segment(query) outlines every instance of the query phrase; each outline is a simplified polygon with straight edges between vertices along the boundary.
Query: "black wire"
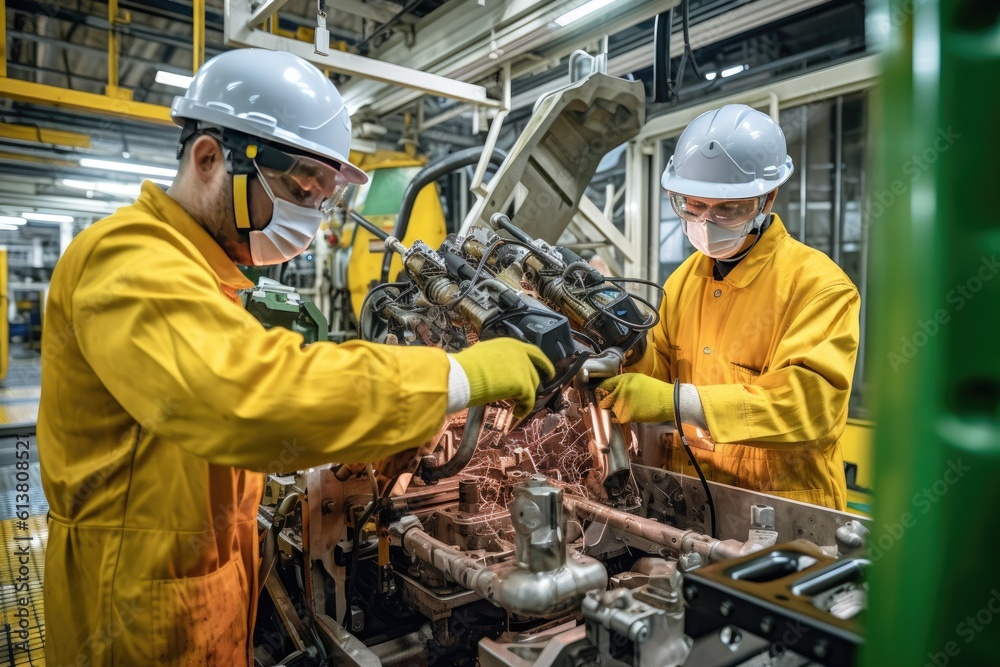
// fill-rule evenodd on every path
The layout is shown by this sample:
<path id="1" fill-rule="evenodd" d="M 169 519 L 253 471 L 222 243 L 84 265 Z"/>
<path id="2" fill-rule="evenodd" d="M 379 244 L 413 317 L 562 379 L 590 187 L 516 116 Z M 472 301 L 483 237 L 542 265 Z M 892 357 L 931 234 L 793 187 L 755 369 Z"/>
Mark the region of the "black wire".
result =
<path id="1" fill-rule="evenodd" d="M 598 350 L 600 347 L 593 339 L 584 333 L 571 328 L 571 334 L 576 337 L 581 339 L 594 350 Z"/>
<path id="2" fill-rule="evenodd" d="M 696 60 L 690 41 L 689 28 L 690 28 L 689 15 L 689 0 L 683 0 L 681 5 L 682 21 L 682 28 L 684 47 L 679 63 L 677 73 L 677 79 L 673 86 L 673 102 L 676 104 L 678 100 L 687 64 L 689 59 L 695 75 L 700 82 L 705 79 Z"/>
<path id="3" fill-rule="evenodd" d="M 622 283 L 626 283 L 641 284 L 652 287 L 661 294 L 661 302 L 665 295 L 665 291 L 662 285 L 647 280 L 636 278 L 626 278 L 608 277 L 607 281 L 615 284 Z M 644 304 L 650 307 L 652 311 L 658 314 L 658 310 L 652 303 L 637 295 L 629 293 L 633 298 L 638 300 Z"/>
<path id="4" fill-rule="evenodd" d="M 376 292 L 384 291 L 390 287 L 395 287 L 399 288 L 404 286 L 408 287 L 401 292 L 393 299 L 397 301 L 407 296 L 414 287 L 413 283 L 397 282 L 392 283 L 385 283 L 377 286 L 368 292 L 365 296 L 362 302 L 360 311 L 359 328 L 359 335 L 365 340 L 369 340 L 364 337 L 365 333 L 364 319 L 368 311 L 366 309 L 369 301 Z"/>
<path id="5" fill-rule="evenodd" d="M 594 302 L 590 295 L 603 291 L 608 288 L 602 285 L 589 289 L 585 295 L 589 304 L 599 310 L 610 319 L 624 326 L 642 331 L 648 330 L 656 326 L 660 320 L 658 311 L 652 303 L 637 295 L 630 293 L 623 289 L 621 297 L 607 304 L 602 304 Z M 626 296 L 646 306 L 650 314 L 650 321 L 640 324 L 628 321 L 615 315 L 611 310 L 614 305 L 623 301 Z M 606 281 L 616 285 L 620 282 L 634 282 L 653 286 L 662 293 L 664 289 L 654 283 L 641 279 L 617 278 L 605 278 Z"/>
<path id="6" fill-rule="evenodd" d="M 697 460 L 694 455 L 687 441 L 683 431 L 680 409 L 680 380 L 675 377 L 673 395 L 675 418 L 675 427 L 681 442 L 688 456 L 696 471 L 705 492 L 710 513 L 711 523 L 711 538 L 717 538 L 716 519 L 716 515 L 714 501 L 710 488 Z"/>
<path id="7" fill-rule="evenodd" d="M 352 539 L 351 568 L 346 595 L 346 605 L 344 622 L 345 628 L 352 603 L 354 592 L 360 550 L 359 541 L 360 531 L 368 522 L 374 514 L 376 510 L 383 506 L 389 495 L 400 477 L 401 473 L 396 475 L 389 481 L 382 494 L 378 498 L 373 497 L 373 501 L 359 522 L 355 524 Z"/>
<path id="8" fill-rule="evenodd" d="M 700 80 L 705 80 L 701 72 L 693 52 L 690 41 L 689 29 L 690 25 L 689 18 L 689 0 L 683 0 L 682 5 L 682 12 L 683 16 L 682 27 L 685 46 L 685 51 L 690 57 L 691 65 L 696 77 Z"/>
<path id="9" fill-rule="evenodd" d="M 608 318 L 628 328 L 640 331 L 646 331 L 657 325 L 659 321 L 659 316 L 655 309 L 653 309 L 651 304 L 640 297 L 630 294 L 624 290 L 621 296 L 606 304 L 602 304 L 594 301 L 591 295 L 601 291 L 607 288 L 596 288 L 588 291 L 585 296 L 589 305 L 599 310 Z M 635 323 L 615 315 L 612 309 L 617 304 L 630 297 L 639 301 L 650 307 L 650 317 L 645 323 Z"/>
<path id="10" fill-rule="evenodd" d="M 444 312 L 448 312 L 470 293 L 486 265 L 486 263 L 491 254 L 504 243 L 504 239 L 498 239 L 484 252 L 482 257 L 472 278 L 468 281 L 468 285 L 450 302 L 444 306 Z"/>

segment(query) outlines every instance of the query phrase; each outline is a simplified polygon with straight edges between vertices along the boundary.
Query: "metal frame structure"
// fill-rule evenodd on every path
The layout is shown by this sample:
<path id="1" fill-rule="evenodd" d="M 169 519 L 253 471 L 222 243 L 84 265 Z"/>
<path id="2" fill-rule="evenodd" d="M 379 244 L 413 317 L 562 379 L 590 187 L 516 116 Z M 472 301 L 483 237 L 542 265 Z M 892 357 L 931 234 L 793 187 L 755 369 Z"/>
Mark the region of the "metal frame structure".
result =
<path id="1" fill-rule="evenodd" d="M 581 0 L 510 0 L 506 2 L 487 3 L 485 7 L 473 2 L 451 3 L 415 23 L 416 41 L 412 46 L 402 40 L 389 43 L 379 54 L 380 63 L 405 63 L 409 66 L 449 77 L 470 80 L 481 79 L 496 71 L 506 62 L 544 50 L 540 57 L 553 63 L 585 44 L 653 17 L 671 6 L 661 0 L 617 0 L 613 13 L 595 13 L 565 26 L 556 23 L 557 18 L 584 4 Z M 347 82 L 341 91 L 351 112 L 369 106 L 376 115 L 389 113 L 415 101 L 421 93 L 397 88 L 400 82 L 384 85 L 376 78 L 368 77 L 372 80 Z M 525 72 L 513 71 L 515 78 Z"/>
<path id="2" fill-rule="evenodd" d="M 6 48 L 0 56 L 0 96 L 23 102 L 66 108 L 82 111 L 168 125 L 172 124 L 168 107 L 133 100 L 131 90 L 119 87 L 119 35 L 116 26 L 130 23 L 130 13 L 119 11 L 118 0 L 108 0 L 107 82 L 104 94 L 88 93 L 60 87 L 36 83 L 7 77 Z M 205 0 L 193 0 L 193 36 L 194 70 L 198 68 L 204 59 L 205 27 Z M 5 0 L 0 0 L 0 36 L 6 41 L 7 33 Z"/>
<path id="3" fill-rule="evenodd" d="M 266 31 L 258 27 L 274 14 L 288 0 L 267 0 L 254 8 L 249 0 L 226 0 L 224 40 L 227 44 L 287 51 L 295 54 L 319 66 L 341 73 L 396 86 L 401 86 L 419 91 L 416 96 L 427 93 L 459 100 L 479 106 L 498 108 L 502 107 L 502 101 L 489 98 L 485 87 L 375 59 L 330 49 L 325 53 L 319 53 L 313 45 Z M 352 114 L 360 109 L 360 105 L 352 106 L 345 86 L 344 97 Z"/>

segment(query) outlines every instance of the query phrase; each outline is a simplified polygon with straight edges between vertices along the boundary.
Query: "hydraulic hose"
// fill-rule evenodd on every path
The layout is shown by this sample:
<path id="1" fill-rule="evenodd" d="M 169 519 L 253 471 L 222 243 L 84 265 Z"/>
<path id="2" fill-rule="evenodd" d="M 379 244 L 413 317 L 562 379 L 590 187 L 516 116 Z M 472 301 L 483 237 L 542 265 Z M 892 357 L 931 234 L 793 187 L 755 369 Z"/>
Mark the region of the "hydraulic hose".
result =
<path id="1" fill-rule="evenodd" d="M 405 238 L 413 208 L 418 195 L 426 186 L 452 171 L 468 166 L 478 164 L 482 154 L 482 147 L 473 147 L 454 153 L 439 161 L 426 167 L 415 175 L 404 192 L 403 198 L 392 236 L 401 241 Z M 393 254 L 386 251 L 383 261 L 380 282 L 388 282 L 391 263 Z M 489 158 L 490 163 L 496 166 L 500 166 L 506 157 L 506 152 L 496 147 Z"/>
<path id="2" fill-rule="evenodd" d="M 454 457 L 439 466 L 422 466 L 420 472 L 421 478 L 426 482 L 434 482 L 440 479 L 456 475 L 468 465 L 474 454 L 485 424 L 485 416 L 486 406 L 475 406 L 468 409 L 465 427 L 459 447 Z"/>

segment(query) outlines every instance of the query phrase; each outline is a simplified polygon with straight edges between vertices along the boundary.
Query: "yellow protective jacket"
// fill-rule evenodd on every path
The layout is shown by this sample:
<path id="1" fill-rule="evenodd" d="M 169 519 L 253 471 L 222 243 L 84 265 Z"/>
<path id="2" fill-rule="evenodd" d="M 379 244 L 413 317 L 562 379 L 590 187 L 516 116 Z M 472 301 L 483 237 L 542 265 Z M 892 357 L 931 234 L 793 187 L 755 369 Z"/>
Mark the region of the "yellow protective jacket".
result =
<path id="1" fill-rule="evenodd" d="M 842 510 L 846 509 L 846 484 L 839 440 L 845 427 L 859 339 L 859 292 L 845 274 L 828 256 L 793 239 L 777 216 L 749 254 L 720 281 L 713 279 L 713 259 L 695 252 L 665 282 L 660 325 L 651 332 L 651 349 L 637 368 L 660 379 L 695 384 L 702 401 L 714 451 L 692 447 L 706 477 L 714 481 Z M 694 468 L 677 440 L 668 452 L 668 467 L 691 475 Z"/>
<path id="2" fill-rule="evenodd" d="M 44 491 L 50 505 L 45 569 L 46 661 L 49 666 L 150 665 L 232 666 L 249 664 L 257 585 L 258 539 L 256 516 L 265 471 L 288 471 L 335 461 L 368 461 L 421 444 L 438 430 L 446 412 L 449 363 L 443 350 L 355 343 L 316 343 L 301 350 L 302 336 L 280 328 L 267 331 L 239 305 L 235 290 L 250 285 L 213 239 L 167 194 L 147 181 L 138 200 L 82 232 L 72 243 L 53 273 L 44 331 L 40 407 L 37 435 Z"/>

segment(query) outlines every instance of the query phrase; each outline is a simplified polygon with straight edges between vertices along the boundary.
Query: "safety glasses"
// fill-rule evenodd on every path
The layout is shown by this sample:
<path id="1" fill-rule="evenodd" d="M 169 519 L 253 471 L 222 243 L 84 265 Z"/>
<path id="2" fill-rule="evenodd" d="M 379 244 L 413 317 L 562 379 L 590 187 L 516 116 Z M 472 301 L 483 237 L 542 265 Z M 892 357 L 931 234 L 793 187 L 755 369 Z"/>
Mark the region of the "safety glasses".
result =
<path id="1" fill-rule="evenodd" d="M 757 216 L 762 210 L 766 201 L 766 195 L 752 198 L 727 200 L 702 199 L 671 192 L 669 195 L 671 204 L 678 217 L 688 223 L 710 221 L 726 229 L 735 230 L 745 225 Z"/>
<path id="2" fill-rule="evenodd" d="M 272 196 L 306 208 L 317 209 L 329 214 L 342 199 L 347 188 L 350 184 L 335 166 L 306 156 L 289 154 L 270 147 L 261 147 L 254 163 L 265 187 Z"/>

